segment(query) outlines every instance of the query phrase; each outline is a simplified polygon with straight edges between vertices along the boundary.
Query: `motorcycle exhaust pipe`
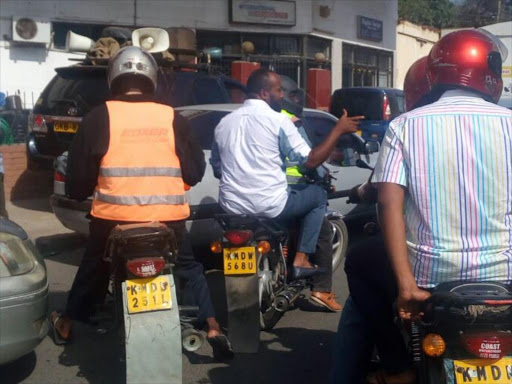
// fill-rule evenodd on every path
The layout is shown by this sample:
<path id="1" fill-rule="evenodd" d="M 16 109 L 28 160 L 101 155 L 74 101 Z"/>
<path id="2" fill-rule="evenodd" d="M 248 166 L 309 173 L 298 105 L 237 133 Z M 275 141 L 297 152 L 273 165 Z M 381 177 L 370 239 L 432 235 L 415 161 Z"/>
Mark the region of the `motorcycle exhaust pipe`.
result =
<path id="1" fill-rule="evenodd" d="M 193 328 L 187 328 L 182 331 L 182 345 L 185 350 L 190 352 L 194 352 L 201 348 L 204 343 L 205 339 L 202 333 Z"/>
<path id="2" fill-rule="evenodd" d="M 300 290 L 288 289 L 279 293 L 276 297 L 274 301 L 274 305 L 277 311 L 281 312 L 285 312 L 289 309 L 291 305 L 295 300 L 300 292 Z"/>

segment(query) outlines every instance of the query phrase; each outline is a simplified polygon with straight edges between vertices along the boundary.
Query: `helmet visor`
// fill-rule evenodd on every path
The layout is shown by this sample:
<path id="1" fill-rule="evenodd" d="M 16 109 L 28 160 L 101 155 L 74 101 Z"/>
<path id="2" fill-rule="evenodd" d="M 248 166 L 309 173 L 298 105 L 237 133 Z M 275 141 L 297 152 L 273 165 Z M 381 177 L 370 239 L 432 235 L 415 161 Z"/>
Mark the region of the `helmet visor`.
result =
<path id="1" fill-rule="evenodd" d="M 508 50 L 504 43 L 501 40 L 501 39 L 492 33 L 482 28 L 478 28 L 477 31 L 485 35 L 491 39 L 496 47 L 497 47 L 499 54 L 500 52 L 502 62 L 505 62 L 508 56 Z"/>

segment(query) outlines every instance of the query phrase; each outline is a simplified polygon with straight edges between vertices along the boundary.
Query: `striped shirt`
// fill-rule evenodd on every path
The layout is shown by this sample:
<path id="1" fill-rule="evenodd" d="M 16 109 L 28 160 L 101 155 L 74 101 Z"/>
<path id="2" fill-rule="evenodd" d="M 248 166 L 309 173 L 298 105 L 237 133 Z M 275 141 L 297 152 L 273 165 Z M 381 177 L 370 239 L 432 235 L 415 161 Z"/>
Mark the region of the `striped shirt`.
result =
<path id="1" fill-rule="evenodd" d="M 406 187 L 405 204 L 405 219 L 409 257 L 418 286 L 430 289 L 443 282 L 456 281 L 494 281 L 512 283 L 512 111 L 485 101 L 468 92 L 454 90 L 446 92 L 439 101 L 400 116 L 391 122 L 383 142 L 374 177 L 376 182 L 389 182 Z"/>

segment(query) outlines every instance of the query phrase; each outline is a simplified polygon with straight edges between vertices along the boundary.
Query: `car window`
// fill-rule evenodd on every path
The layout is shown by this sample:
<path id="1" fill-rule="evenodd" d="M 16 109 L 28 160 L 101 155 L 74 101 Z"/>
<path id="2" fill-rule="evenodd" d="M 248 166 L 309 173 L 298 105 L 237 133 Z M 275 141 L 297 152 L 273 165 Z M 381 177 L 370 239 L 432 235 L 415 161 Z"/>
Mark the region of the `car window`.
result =
<path id="1" fill-rule="evenodd" d="M 346 109 L 349 116 L 356 116 L 360 115 L 365 116 L 365 120 L 382 120 L 382 106 L 383 94 L 378 92 L 353 91 L 355 92 L 345 91 L 346 92 L 335 93 L 331 113 L 338 117 L 340 117 L 344 109 Z"/>
<path id="2" fill-rule="evenodd" d="M 395 92 L 397 93 L 392 94 L 390 98 L 390 104 L 392 116 L 392 118 L 394 118 L 404 113 L 405 113 L 405 108 L 404 95 L 401 93 Z"/>
<path id="3" fill-rule="evenodd" d="M 110 95 L 106 77 L 103 73 L 93 72 L 85 73 L 74 72 L 73 75 L 56 75 L 45 91 L 42 96 L 42 103 L 46 109 L 50 110 L 50 113 L 58 115 L 67 114 L 68 108 L 72 105 L 79 109 L 79 115 L 84 115 L 94 107 L 103 103 Z"/>
<path id="4" fill-rule="evenodd" d="M 355 154 L 362 150 L 362 143 L 358 138 L 351 134 L 347 134 L 340 137 L 335 149 L 328 160 L 330 164 L 341 166 L 355 166 Z M 314 147 L 324 141 L 333 128 L 336 123 L 336 121 L 328 117 L 317 114 L 307 114 L 306 112 L 304 119 L 304 127 Z"/>
<path id="5" fill-rule="evenodd" d="M 222 111 L 213 111 L 192 109 L 194 110 L 184 110 L 178 111 L 181 116 L 185 117 L 188 121 L 191 129 L 199 140 L 203 150 L 210 150 L 214 139 L 214 130 L 222 118 L 230 112 Z"/>

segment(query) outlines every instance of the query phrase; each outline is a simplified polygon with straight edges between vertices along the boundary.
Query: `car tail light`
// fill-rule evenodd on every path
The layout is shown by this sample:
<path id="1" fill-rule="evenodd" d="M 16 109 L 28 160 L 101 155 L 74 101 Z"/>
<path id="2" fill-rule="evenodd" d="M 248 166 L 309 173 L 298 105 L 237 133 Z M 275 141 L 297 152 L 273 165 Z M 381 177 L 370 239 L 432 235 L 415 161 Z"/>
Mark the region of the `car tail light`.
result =
<path id="1" fill-rule="evenodd" d="M 161 257 L 146 257 L 144 258 L 140 258 L 129 260 L 126 265 L 128 270 L 133 274 L 139 277 L 152 277 L 157 275 L 164 269 L 165 265 L 165 260 Z"/>
<path id="2" fill-rule="evenodd" d="M 391 111 L 388 97 L 385 95 L 384 94 L 383 101 L 383 120 L 385 120 L 387 121 L 391 119 Z"/>
<path id="3" fill-rule="evenodd" d="M 47 133 L 48 129 L 43 115 L 37 114 L 33 114 L 29 120 L 29 124 L 28 127 L 30 131 L 43 133 Z"/>
<path id="4" fill-rule="evenodd" d="M 509 352 L 512 351 L 512 334 L 481 333 L 479 334 L 462 335 L 461 338 L 464 346 L 467 351 L 482 359 L 499 359 L 508 355 Z"/>
<path id="5" fill-rule="evenodd" d="M 65 182 L 66 180 L 66 179 L 65 175 L 62 175 L 62 174 L 58 172 L 54 172 L 54 181 L 59 182 Z"/>
<path id="6" fill-rule="evenodd" d="M 236 245 L 241 245 L 246 243 L 251 240 L 253 235 L 252 231 L 248 230 L 231 230 L 226 232 L 225 231 L 224 236 L 231 244 Z"/>

